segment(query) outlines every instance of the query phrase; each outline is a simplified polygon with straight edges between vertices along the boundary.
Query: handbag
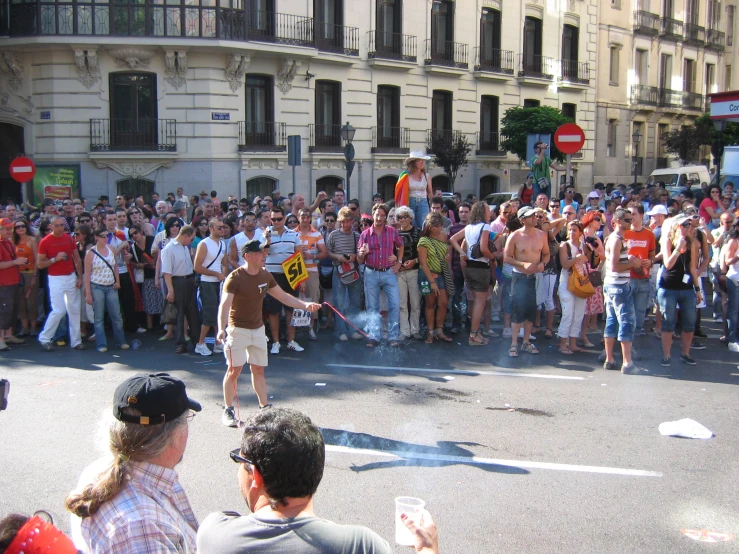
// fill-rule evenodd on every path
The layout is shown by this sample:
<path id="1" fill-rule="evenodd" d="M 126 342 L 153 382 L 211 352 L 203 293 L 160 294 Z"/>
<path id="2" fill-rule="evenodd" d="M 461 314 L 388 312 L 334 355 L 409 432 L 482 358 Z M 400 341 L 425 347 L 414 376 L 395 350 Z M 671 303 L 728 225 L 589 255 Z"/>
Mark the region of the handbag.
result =
<path id="1" fill-rule="evenodd" d="M 567 288 L 571 293 L 579 298 L 587 299 L 595 294 L 595 290 L 588 275 L 582 275 L 575 264 L 570 270 L 570 276 L 568 280 Z M 566 242 L 568 254 L 568 259 L 572 259 L 572 254 L 570 244 Z"/>
<path id="2" fill-rule="evenodd" d="M 359 274 L 357 262 L 345 262 L 336 266 L 336 270 L 342 283 L 346 285 L 350 285 L 359 279 Z M 357 248 L 357 243 L 356 234 L 352 232 L 355 244 L 355 253 Z"/>
<path id="3" fill-rule="evenodd" d="M 174 303 L 166 302 L 165 307 L 161 316 L 161 323 L 165 325 L 173 324 L 177 324 L 177 308 Z"/>
<path id="4" fill-rule="evenodd" d="M 601 287 L 603 286 L 603 278 L 601 273 L 599 269 L 595 268 L 589 271 L 589 279 L 591 283 L 594 288 Z M 594 266 L 594 251 L 591 251 L 591 255 L 590 266 L 592 269 Z"/>
<path id="5" fill-rule="evenodd" d="M 471 251 L 472 257 L 476 259 L 480 259 L 485 257 L 482 253 L 480 246 L 480 242 L 484 228 L 485 223 L 482 223 L 476 244 L 472 245 Z M 491 253 L 495 251 L 494 241 L 488 238 L 488 248 Z"/>
<path id="6" fill-rule="evenodd" d="M 141 284 L 143 283 L 145 279 L 144 272 L 144 268 L 133 268 L 134 277 L 136 283 Z M 136 245 L 132 243 L 133 249 L 133 255 L 137 263 L 141 263 L 136 252 Z"/>

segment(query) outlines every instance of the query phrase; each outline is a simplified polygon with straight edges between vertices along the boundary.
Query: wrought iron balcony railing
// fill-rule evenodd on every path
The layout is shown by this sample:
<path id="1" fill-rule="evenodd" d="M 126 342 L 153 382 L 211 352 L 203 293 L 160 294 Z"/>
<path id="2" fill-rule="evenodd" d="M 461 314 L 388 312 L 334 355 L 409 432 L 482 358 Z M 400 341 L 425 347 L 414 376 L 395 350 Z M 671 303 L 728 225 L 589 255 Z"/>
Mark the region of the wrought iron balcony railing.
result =
<path id="1" fill-rule="evenodd" d="M 474 49 L 475 61 L 474 71 L 499 73 L 513 75 L 514 71 L 514 53 L 511 51 L 485 47 L 477 47 Z"/>
<path id="2" fill-rule="evenodd" d="M 482 155 L 505 156 L 507 155 L 506 151 L 501 147 L 502 136 L 499 131 L 489 132 L 483 132 L 481 131 L 476 133 L 477 137 L 477 144 L 476 155 Z"/>
<path id="3" fill-rule="evenodd" d="M 669 107 L 678 108 L 682 107 L 683 103 L 683 95 L 682 91 L 678 91 L 664 88 L 659 88 L 659 106 L 664 107 Z"/>
<path id="4" fill-rule="evenodd" d="M 529 77 L 552 80 L 555 73 L 555 60 L 549 57 L 538 55 L 519 54 L 518 77 Z"/>
<path id="5" fill-rule="evenodd" d="M 682 94 L 682 107 L 687 110 L 703 111 L 703 95 L 697 93 L 684 91 Z"/>
<path id="6" fill-rule="evenodd" d="M 683 23 L 680 21 L 672 18 L 664 17 L 661 20 L 661 30 L 660 34 L 665 38 L 670 38 L 675 40 L 679 40 L 683 38 Z"/>
<path id="7" fill-rule="evenodd" d="M 343 151 L 343 141 L 341 135 L 341 125 L 317 124 L 309 124 L 309 152 L 339 152 Z"/>
<path id="8" fill-rule="evenodd" d="M 371 153 L 406 153 L 409 151 L 410 137 L 410 129 L 403 127 L 389 127 L 377 126 L 372 128 L 372 142 Z"/>
<path id="9" fill-rule="evenodd" d="M 358 28 L 315 21 L 315 42 L 318 49 L 324 51 L 354 56 L 359 56 L 359 32 Z"/>
<path id="10" fill-rule="evenodd" d="M 239 137 L 238 148 L 239 152 L 281 152 L 286 150 L 286 123 L 258 121 L 247 121 L 239 121 Z"/>
<path id="11" fill-rule="evenodd" d="M 703 45 L 705 42 L 705 28 L 701 26 L 694 24 L 688 23 L 684 23 L 684 37 L 686 42 L 698 45 Z"/>
<path id="12" fill-rule="evenodd" d="M 468 44 L 449 41 L 427 39 L 425 42 L 426 50 L 425 65 L 430 66 L 442 66 L 466 69 L 468 68 Z"/>
<path id="13" fill-rule="evenodd" d="M 657 106 L 659 103 L 659 89 L 656 87 L 641 85 L 632 85 L 631 90 L 631 104 L 647 105 L 652 106 Z"/>
<path id="14" fill-rule="evenodd" d="M 90 119 L 90 152 L 99 152 L 141 151 L 146 152 L 176 152 L 176 120 L 172 119 L 131 119 Z"/>
<path id="15" fill-rule="evenodd" d="M 590 65 L 586 62 L 580 62 L 573 60 L 561 60 L 561 80 L 567 82 L 577 83 L 586 85 L 590 83 L 591 76 L 590 73 Z"/>
<path id="16" fill-rule="evenodd" d="M 660 17 L 656 14 L 641 10 L 634 11 L 634 25 L 633 29 L 635 33 L 639 33 L 649 35 L 657 35 L 660 31 Z"/>
<path id="17" fill-rule="evenodd" d="M 706 46 L 719 50 L 723 50 L 726 44 L 725 33 L 721 31 L 712 29 L 706 29 Z"/>
<path id="18" fill-rule="evenodd" d="M 415 36 L 405 35 L 398 33 L 389 33 L 373 30 L 368 32 L 369 41 L 368 56 L 369 59 L 378 58 L 413 62 L 417 62 L 417 39 Z"/>

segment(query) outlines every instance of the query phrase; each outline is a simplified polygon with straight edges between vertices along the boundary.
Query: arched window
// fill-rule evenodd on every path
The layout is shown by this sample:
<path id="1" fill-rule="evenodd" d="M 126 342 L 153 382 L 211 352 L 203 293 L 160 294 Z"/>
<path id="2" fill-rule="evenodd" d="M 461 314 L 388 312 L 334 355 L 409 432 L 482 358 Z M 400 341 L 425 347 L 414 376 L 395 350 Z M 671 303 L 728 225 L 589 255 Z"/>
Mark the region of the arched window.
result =
<path id="1" fill-rule="evenodd" d="M 155 190 L 155 181 L 143 178 L 128 178 L 116 181 L 117 191 L 117 195 L 129 195 L 134 198 L 139 195 L 143 195 L 146 202 L 152 202 L 152 195 Z"/>
<path id="2" fill-rule="evenodd" d="M 397 181 L 397 177 L 392 175 L 388 175 L 380 178 L 377 181 L 377 192 L 382 196 L 384 203 L 394 199 L 395 190 L 395 186 Z"/>
<path id="3" fill-rule="evenodd" d="M 335 191 L 339 188 L 343 188 L 343 179 L 339 177 L 333 176 L 327 176 L 321 178 L 316 181 L 316 194 L 322 191 L 326 193 L 329 198 L 333 197 Z M 346 201 L 350 200 L 347 197 Z"/>
<path id="4" fill-rule="evenodd" d="M 432 178 L 432 190 L 435 191 L 439 189 L 443 192 L 449 192 L 449 177 L 445 174 L 441 174 Z"/>
<path id="5" fill-rule="evenodd" d="M 499 180 L 497 176 L 491 175 L 486 175 L 480 179 L 480 183 L 479 198 L 483 199 L 490 194 L 499 192 Z"/>
<path id="6" fill-rule="evenodd" d="M 277 184 L 277 180 L 267 177 L 257 177 L 248 180 L 246 184 L 246 195 L 249 199 L 258 196 L 261 198 L 271 195 L 272 192 L 278 188 Z"/>

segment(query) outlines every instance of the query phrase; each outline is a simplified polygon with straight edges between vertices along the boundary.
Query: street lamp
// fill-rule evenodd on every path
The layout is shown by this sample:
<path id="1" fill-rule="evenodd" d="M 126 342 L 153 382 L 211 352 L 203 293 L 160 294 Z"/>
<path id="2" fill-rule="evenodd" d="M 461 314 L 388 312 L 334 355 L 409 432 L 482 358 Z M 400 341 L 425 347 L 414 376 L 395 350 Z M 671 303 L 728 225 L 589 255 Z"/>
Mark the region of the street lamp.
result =
<path id="1" fill-rule="evenodd" d="M 716 184 L 720 186 L 721 158 L 723 154 L 723 132 L 725 128 L 725 121 L 721 119 L 713 120 L 714 127 L 717 133 L 717 139 L 712 143 L 711 150 L 717 168 L 716 175 Z"/>
<path id="2" fill-rule="evenodd" d="M 350 180 L 355 164 L 353 160 L 355 155 L 355 150 L 352 142 L 356 132 L 356 129 L 350 125 L 348 121 L 340 130 L 341 137 L 345 143 L 344 151 L 345 163 L 345 167 L 347 175 L 346 179 L 345 194 L 346 201 L 348 202 L 351 197 L 349 192 Z"/>
<path id="3" fill-rule="evenodd" d="M 634 146 L 633 165 L 633 169 L 634 179 L 633 186 L 636 187 L 637 185 L 637 173 L 638 165 L 637 156 L 638 152 L 639 144 L 642 138 L 641 132 L 637 128 L 632 135 L 632 139 Z"/>

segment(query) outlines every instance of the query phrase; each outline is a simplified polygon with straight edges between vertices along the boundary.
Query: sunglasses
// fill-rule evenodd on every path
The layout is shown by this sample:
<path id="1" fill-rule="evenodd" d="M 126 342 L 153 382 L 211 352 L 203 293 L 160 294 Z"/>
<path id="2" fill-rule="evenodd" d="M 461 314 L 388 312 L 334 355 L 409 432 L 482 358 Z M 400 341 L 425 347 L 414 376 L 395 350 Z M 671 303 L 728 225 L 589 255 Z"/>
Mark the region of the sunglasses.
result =
<path id="1" fill-rule="evenodd" d="M 207 226 L 208 224 L 207 220 L 199 223 L 199 226 Z"/>
<path id="2" fill-rule="evenodd" d="M 334 223 L 337 221 L 333 219 L 326 219 L 325 222 L 328 223 Z"/>
<path id="3" fill-rule="evenodd" d="M 357 211 L 358 207 L 351 207 L 349 208 L 353 211 Z"/>
<path id="4" fill-rule="evenodd" d="M 95 236 L 98 238 L 107 239 L 107 233 L 105 234 L 99 234 Z M 77 234 L 76 232 L 75 234 Z"/>
<path id="5" fill-rule="evenodd" d="M 179 224 L 174 224 L 170 227 L 178 227 L 178 228 L 182 226 Z"/>
<path id="6" fill-rule="evenodd" d="M 575 191 L 573 190 L 569 190 L 565 192 L 568 194 L 574 194 Z"/>
<path id="7" fill-rule="evenodd" d="M 81 224 L 90 223 L 91 221 L 91 219 L 80 219 L 79 221 Z"/>
<path id="8" fill-rule="evenodd" d="M 240 447 L 229 452 L 229 458 L 236 463 L 241 463 L 251 465 L 256 467 L 256 465 L 250 460 L 242 456 L 240 452 Z"/>
<path id="9" fill-rule="evenodd" d="M 594 218 L 594 221 L 596 221 L 600 223 L 603 221 L 599 218 Z"/>
<path id="10" fill-rule="evenodd" d="M 17 225 L 13 228 L 18 229 L 22 229 L 20 228 L 27 229 L 27 226 L 25 225 Z"/>
<path id="11" fill-rule="evenodd" d="M 278 218 L 271 218 L 271 221 L 274 222 L 280 222 L 284 220 L 283 216 Z"/>
<path id="12" fill-rule="evenodd" d="M 691 225 L 691 223 L 687 221 L 681 224 L 681 227 L 686 228 L 690 227 Z"/>
<path id="13" fill-rule="evenodd" d="M 238 208 L 234 207 L 233 208 L 229 208 L 228 210 L 229 212 L 238 211 Z"/>
<path id="14" fill-rule="evenodd" d="M 625 217 L 622 221 L 625 223 L 631 223 L 632 221 L 632 219 L 631 218 L 627 219 Z"/>

